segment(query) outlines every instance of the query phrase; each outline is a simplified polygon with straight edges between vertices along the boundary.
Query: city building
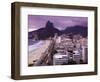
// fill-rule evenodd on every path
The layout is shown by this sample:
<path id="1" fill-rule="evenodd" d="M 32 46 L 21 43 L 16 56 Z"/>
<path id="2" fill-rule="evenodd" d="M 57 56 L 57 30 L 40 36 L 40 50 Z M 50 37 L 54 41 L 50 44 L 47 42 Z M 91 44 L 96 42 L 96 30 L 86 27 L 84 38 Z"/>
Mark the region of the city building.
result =
<path id="1" fill-rule="evenodd" d="M 58 65 L 67 64 L 65 65 L 70 64 L 77 64 L 88 63 L 88 51 L 87 53 L 88 49 L 87 51 L 87 44 L 88 46 L 87 42 L 87 38 L 85 38 L 78 34 L 77 35 L 73 35 L 72 34 L 71 39 L 69 35 L 65 34 L 62 35 L 57 37 L 56 40 L 55 49 L 57 52 L 57 53 L 53 55 L 53 63 L 54 65 Z"/>
<path id="2" fill-rule="evenodd" d="M 74 61 L 78 64 L 80 64 L 81 56 L 80 52 L 78 50 L 74 50 L 76 51 L 73 51 L 73 61 Z"/>
<path id="3" fill-rule="evenodd" d="M 53 65 L 64 65 L 68 64 L 68 55 L 62 53 L 58 53 L 54 55 L 53 58 Z"/>
<path id="4" fill-rule="evenodd" d="M 83 63 L 87 63 L 88 61 L 88 51 L 86 46 L 82 46 L 82 59 Z"/>

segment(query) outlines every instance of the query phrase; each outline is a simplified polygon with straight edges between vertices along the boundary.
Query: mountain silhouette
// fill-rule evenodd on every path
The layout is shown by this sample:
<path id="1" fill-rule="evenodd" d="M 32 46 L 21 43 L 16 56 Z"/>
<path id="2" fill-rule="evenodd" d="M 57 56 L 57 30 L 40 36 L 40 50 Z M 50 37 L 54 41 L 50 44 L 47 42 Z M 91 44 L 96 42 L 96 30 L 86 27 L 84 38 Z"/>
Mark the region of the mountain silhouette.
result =
<path id="1" fill-rule="evenodd" d="M 71 33 L 72 35 L 79 34 L 84 37 L 87 37 L 88 32 L 87 27 L 82 26 L 78 26 L 68 27 L 64 30 L 59 30 L 56 28 L 55 28 L 53 23 L 49 21 L 48 20 L 45 26 L 45 27 L 39 29 L 28 33 L 28 38 L 31 39 L 32 39 L 34 34 L 36 34 L 37 35 L 39 40 L 44 40 L 50 37 L 54 37 L 54 34 L 57 33 L 58 35 L 58 36 L 63 34 L 67 34 Z"/>
<path id="2" fill-rule="evenodd" d="M 41 28 L 35 31 L 29 32 L 29 38 L 32 38 L 31 34 L 32 36 L 32 33 L 35 34 L 33 33 L 37 34 L 39 40 L 41 40 L 42 38 L 42 40 L 46 39 L 50 37 L 54 37 L 54 35 L 55 33 L 60 34 L 60 31 L 56 28 L 54 26 L 52 22 L 48 21 L 47 20 L 46 26 L 43 28 Z"/>
<path id="3" fill-rule="evenodd" d="M 64 30 L 61 32 L 66 34 L 70 33 L 74 34 L 72 35 L 79 34 L 84 37 L 87 37 L 88 31 L 87 27 L 81 26 L 74 26 L 72 27 L 68 27 Z"/>

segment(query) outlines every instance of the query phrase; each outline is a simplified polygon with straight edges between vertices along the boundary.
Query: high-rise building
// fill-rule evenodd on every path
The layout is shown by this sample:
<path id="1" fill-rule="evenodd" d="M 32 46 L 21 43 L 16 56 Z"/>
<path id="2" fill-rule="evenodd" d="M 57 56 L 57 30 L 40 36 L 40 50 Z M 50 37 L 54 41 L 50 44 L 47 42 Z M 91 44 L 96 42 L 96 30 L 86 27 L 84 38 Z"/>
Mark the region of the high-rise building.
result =
<path id="1" fill-rule="evenodd" d="M 81 59 L 81 55 L 79 51 L 77 50 L 73 51 L 74 54 L 73 55 L 73 61 L 74 61 L 78 64 L 79 64 Z"/>
<path id="2" fill-rule="evenodd" d="M 53 59 L 53 65 L 63 65 L 68 64 L 68 55 L 61 53 L 56 53 L 58 54 L 54 54 Z"/>
<path id="3" fill-rule="evenodd" d="M 87 63 L 88 61 L 88 51 L 86 46 L 82 46 L 82 59 L 83 63 Z"/>

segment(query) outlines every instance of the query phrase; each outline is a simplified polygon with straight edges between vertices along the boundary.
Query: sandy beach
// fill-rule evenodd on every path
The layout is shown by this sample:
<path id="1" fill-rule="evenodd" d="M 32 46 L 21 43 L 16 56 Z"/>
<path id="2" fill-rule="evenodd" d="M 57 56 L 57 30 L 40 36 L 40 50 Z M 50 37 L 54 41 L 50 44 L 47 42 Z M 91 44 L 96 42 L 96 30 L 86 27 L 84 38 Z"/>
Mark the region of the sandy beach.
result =
<path id="1" fill-rule="evenodd" d="M 42 45 L 41 45 L 34 50 L 33 51 L 29 51 L 28 60 L 28 65 L 30 65 L 34 63 L 32 62 L 36 62 L 34 61 L 39 60 L 42 55 L 42 53 L 44 53 L 50 44 L 50 40 L 45 40 Z"/>

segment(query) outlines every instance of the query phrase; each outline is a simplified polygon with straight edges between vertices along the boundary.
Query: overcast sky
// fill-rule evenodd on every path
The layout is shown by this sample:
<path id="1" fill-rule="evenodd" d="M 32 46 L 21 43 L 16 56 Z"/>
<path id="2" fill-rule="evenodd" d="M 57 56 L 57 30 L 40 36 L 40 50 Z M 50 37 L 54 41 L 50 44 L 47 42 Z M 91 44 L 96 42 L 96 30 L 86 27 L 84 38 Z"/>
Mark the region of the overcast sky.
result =
<path id="1" fill-rule="evenodd" d="M 52 22 L 54 24 L 55 28 L 60 29 L 58 30 L 62 30 L 66 28 L 67 27 L 78 25 L 85 26 L 87 27 L 88 23 L 88 18 L 86 17 L 78 17 L 64 16 L 53 16 L 39 15 L 28 15 L 28 25 L 29 31 L 37 30 L 37 29 L 45 27 L 46 23 L 48 20 Z"/>

